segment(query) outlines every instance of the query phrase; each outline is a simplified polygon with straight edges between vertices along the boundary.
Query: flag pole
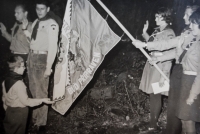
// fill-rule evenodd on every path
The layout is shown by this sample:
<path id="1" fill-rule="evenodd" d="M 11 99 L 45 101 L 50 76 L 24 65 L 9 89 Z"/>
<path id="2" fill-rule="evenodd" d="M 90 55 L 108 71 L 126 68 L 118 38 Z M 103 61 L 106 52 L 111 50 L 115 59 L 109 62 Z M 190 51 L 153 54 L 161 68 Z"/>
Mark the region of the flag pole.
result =
<path id="1" fill-rule="evenodd" d="M 119 21 L 111 12 L 101 1 L 102 0 L 96 0 L 102 7 L 112 18 L 119 26 L 127 35 L 132 41 L 132 42 L 136 40 L 135 39 L 128 31 L 121 23 L 120 21 L 119 23 Z M 167 76 L 163 73 L 157 65 L 156 63 L 153 64 L 154 66 L 166 80 L 169 82 L 169 80 Z M 151 60 L 151 58 L 143 48 L 139 48 L 142 53 L 146 56 L 148 60 Z"/>

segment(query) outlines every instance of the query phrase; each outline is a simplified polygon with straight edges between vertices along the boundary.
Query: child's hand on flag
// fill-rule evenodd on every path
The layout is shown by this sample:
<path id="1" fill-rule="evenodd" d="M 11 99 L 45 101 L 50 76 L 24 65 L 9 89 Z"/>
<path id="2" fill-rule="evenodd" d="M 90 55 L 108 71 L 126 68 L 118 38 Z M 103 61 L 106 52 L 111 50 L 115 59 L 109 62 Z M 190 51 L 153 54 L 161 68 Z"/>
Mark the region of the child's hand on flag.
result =
<path id="1" fill-rule="evenodd" d="M 42 101 L 42 102 L 48 104 L 52 104 L 56 102 L 50 100 L 50 98 L 44 98 Z"/>

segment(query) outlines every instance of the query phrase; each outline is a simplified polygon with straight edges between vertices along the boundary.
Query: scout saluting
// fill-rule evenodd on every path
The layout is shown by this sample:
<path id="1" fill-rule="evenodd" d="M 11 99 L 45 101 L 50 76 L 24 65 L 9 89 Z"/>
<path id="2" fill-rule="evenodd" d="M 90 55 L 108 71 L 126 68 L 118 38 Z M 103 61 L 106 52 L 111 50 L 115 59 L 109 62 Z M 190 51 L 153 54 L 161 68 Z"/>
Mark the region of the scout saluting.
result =
<path id="1" fill-rule="evenodd" d="M 150 65 L 147 61 L 143 71 L 142 77 L 139 88 L 140 89 L 144 92 L 150 94 L 150 121 L 149 130 L 153 130 L 157 129 L 157 122 L 160 114 L 161 108 L 161 94 L 167 95 L 168 94 L 167 92 L 156 94 L 153 93 L 152 85 L 151 84 L 159 81 L 160 85 L 163 85 L 164 81 L 164 79 L 154 66 Z M 156 19 L 155 17 L 156 24 L 160 27 L 156 28 L 156 29 L 150 37 L 146 32 L 148 27 L 148 21 L 147 23 L 144 27 L 143 32 L 143 37 L 147 40 L 145 41 L 153 42 L 158 40 L 169 39 L 174 37 L 175 35 L 173 31 L 170 27 L 169 25 L 171 22 L 171 10 L 164 8 L 160 8 L 156 14 L 155 15 Z M 168 62 L 160 63 L 158 65 L 165 74 L 167 76 L 169 76 L 169 74 L 171 67 L 172 64 L 171 61 L 166 61 Z M 152 55 L 155 55 L 155 53 L 159 53 L 157 52 L 159 51 L 155 52 L 156 51 L 152 52 Z"/>
<path id="2" fill-rule="evenodd" d="M 181 85 L 180 90 L 177 91 L 176 98 L 176 102 L 178 102 L 173 104 L 177 107 L 175 111 L 174 111 L 177 117 L 181 119 L 182 123 L 183 132 L 187 133 L 194 134 L 196 133 L 195 126 L 195 122 L 200 122 L 200 108 L 199 110 L 200 104 L 200 99 L 199 95 L 200 91 L 199 79 L 200 73 L 200 52 L 199 54 L 200 48 L 200 28 L 199 30 L 200 24 L 200 9 L 198 9 L 190 16 L 190 20 L 191 24 L 190 25 L 191 31 L 187 33 L 173 39 L 169 40 L 158 41 L 150 43 L 144 43 L 137 40 L 132 43 L 137 47 L 147 47 L 147 49 L 152 50 L 163 50 L 176 47 L 176 55 L 179 55 L 179 58 L 177 59 L 181 64 L 183 68 L 182 74 Z"/>

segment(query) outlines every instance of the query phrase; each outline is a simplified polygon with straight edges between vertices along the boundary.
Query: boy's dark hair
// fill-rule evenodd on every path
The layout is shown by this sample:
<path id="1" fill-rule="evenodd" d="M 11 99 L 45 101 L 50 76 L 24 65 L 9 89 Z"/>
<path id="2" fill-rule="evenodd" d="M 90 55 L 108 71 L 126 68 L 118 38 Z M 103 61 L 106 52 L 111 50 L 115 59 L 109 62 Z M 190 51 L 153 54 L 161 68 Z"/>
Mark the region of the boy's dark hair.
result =
<path id="1" fill-rule="evenodd" d="M 20 67 L 22 65 L 20 64 L 24 62 L 24 61 L 22 57 L 18 56 L 11 56 L 7 62 L 10 70 L 13 71 L 15 71 L 13 70 L 17 67 Z"/>
<path id="2" fill-rule="evenodd" d="M 36 0 L 36 4 L 42 4 L 48 6 L 46 7 L 50 7 L 50 4 L 48 0 Z"/>
<path id="3" fill-rule="evenodd" d="M 200 30 L 200 8 L 198 8 L 190 17 L 189 19 L 191 23 L 195 23 L 198 24 Z"/>
<path id="4" fill-rule="evenodd" d="M 172 22 L 172 9 L 167 8 L 163 7 L 162 7 L 158 9 L 156 13 L 157 14 L 161 15 L 162 16 L 164 21 L 168 24 L 171 24 Z"/>
<path id="5" fill-rule="evenodd" d="M 24 10 L 22 11 L 25 12 L 27 11 L 28 13 L 28 9 L 26 5 L 27 4 L 19 3 L 14 7 L 20 7 Z"/>

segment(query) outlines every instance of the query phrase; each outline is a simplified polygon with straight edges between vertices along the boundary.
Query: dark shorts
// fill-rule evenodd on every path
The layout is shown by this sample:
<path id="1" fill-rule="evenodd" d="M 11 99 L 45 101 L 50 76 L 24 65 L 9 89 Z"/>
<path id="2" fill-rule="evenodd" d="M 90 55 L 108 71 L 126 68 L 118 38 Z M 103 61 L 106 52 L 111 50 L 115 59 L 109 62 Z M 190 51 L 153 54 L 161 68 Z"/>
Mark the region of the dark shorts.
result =
<path id="1" fill-rule="evenodd" d="M 27 120 L 28 114 L 28 107 L 21 108 L 19 107 L 9 107 L 6 109 L 6 113 L 5 118 L 3 123 L 5 131 L 6 134 L 25 134 Z"/>

